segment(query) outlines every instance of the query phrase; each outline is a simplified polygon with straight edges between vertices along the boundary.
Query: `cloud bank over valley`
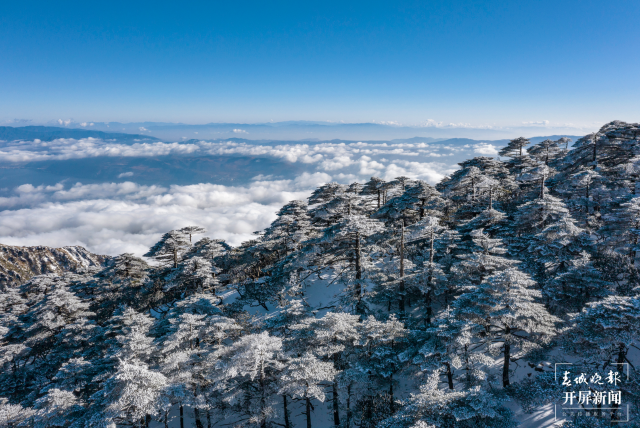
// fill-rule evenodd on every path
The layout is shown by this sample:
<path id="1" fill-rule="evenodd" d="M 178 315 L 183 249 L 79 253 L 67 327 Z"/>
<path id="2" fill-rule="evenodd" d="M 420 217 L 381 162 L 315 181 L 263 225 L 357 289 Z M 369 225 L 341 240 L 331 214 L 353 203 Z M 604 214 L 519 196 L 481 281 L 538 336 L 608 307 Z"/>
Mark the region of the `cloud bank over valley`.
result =
<path id="1" fill-rule="evenodd" d="M 5 185 L 0 190 L 0 242 L 9 245 L 81 245 L 96 253 L 114 255 L 129 251 L 141 255 L 166 231 L 192 224 L 206 227 L 207 236 L 224 239 L 234 246 L 252 238 L 254 233 L 270 224 L 279 208 L 290 200 L 307 198 L 315 187 L 331 181 L 344 183 L 363 182 L 375 175 L 387 180 L 404 175 L 434 184 L 457 168 L 457 163 L 474 156 L 494 156 L 505 142 L 465 140 L 426 141 L 422 139 L 379 142 L 338 141 L 318 142 L 258 142 L 238 139 L 223 141 L 190 140 L 185 142 L 113 141 L 90 138 L 74 139 L 61 138 L 48 141 L 35 140 L 0 142 L 0 178 Z"/>

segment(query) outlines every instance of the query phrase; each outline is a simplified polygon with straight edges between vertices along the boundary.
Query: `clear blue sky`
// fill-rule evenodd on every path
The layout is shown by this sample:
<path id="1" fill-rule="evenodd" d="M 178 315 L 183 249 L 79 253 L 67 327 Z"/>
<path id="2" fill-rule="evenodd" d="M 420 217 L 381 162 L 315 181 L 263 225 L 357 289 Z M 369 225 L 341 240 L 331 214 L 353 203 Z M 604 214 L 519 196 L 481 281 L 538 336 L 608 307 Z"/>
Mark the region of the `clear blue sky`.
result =
<path id="1" fill-rule="evenodd" d="M 505 125 L 549 119 L 552 123 L 600 123 L 615 119 L 640 121 L 640 1 L 627 1 L 383 1 L 173 1 L 80 1 L 0 1 L 0 122 L 19 117 L 38 121 L 72 118 L 77 121 L 181 121 L 186 123 L 303 120 L 419 122 L 425 120 Z"/>

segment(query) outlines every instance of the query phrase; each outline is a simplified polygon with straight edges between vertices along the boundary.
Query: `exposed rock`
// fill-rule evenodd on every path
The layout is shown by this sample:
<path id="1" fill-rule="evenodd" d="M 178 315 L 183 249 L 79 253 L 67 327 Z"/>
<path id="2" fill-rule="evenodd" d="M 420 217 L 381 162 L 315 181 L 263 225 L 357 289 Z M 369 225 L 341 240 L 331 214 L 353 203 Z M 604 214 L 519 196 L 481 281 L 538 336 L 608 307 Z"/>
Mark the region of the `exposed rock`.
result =
<path id="1" fill-rule="evenodd" d="M 0 245 L 0 284 L 13 285 L 18 285 L 28 281 L 32 276 L 51 273 L 61 273 L 66 271 L 77 272 L 91 266 L 103 266 L 112 258 L 108 256 L 98 255 L 92 253 L 80 246 L 71 246 L 59 248 L 54 248 L 42 246 L 27 247 Z"/>

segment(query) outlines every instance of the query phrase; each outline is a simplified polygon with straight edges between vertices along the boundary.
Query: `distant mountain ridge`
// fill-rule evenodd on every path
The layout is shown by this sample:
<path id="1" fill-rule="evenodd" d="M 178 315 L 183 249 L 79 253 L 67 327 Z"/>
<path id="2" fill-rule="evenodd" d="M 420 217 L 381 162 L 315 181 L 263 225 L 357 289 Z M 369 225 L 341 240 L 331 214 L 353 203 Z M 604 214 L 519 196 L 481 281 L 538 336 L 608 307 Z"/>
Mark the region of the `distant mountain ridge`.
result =
<path id="1" fill-rule="evenodd" d="M 155 122 L 134 122 L 130 123 L 108 122 L 92 122 L 91 131 L 117 132 L 153 136 L 168 141 L 182 141 L 192 139 L 226 139 L 232 137 L 242 137 L 253 140 L 279 140 L 296 141 L 312 139 L 325 140 L 341 139 L 360 141 L 405 139 L 414 137 L 440 139 L 463 138 L 486 140 L 514 139 L 520 136 L 531 137 L 545 133 L 561 135 L 584 135 L 596 130 L 588 128 L 527 126 L 484 128 L 445 126 L 413 126 L 384 123 L 351 123 L 304 121 L 285 121 L 283 122 L 249 123 L 218 123 L 194 124 Z M 62 129 L 75 129 L 89 131 L 84 123 L 71 122 Z"/>
<path id="2" fill-rule="evenodd" d="M 132 141 L 137 139 L 159 141 L 158 138 L 146 135 L 123 133 L 114 133 L 96 130 L 69 128 L 42 126 L 36 126 L 16 127 L 0 126 L 0 140 L 12 141 L 13 140 L 32 140 L 39 139 L 43 141 L 50 141 L 61 138 L 71 138 L 75 139 L 86 138 L 95 138 L 104 140 L 115 139 L 119 141 Z"/>
<path id="3" fill-rule="evenodd" d="M 55 248 L 43 246 L 34 246 L 30 247 L 12 246 L 0 244 L 0 284 L 9 285 L 18 285 L 24 283 L 34 276 L 51 273 L 76 272 L 85 268 L 95 266 L 104 266 L 112 257 L 94 254 L 80 246 L 70 246 L 59 248 Z"/>

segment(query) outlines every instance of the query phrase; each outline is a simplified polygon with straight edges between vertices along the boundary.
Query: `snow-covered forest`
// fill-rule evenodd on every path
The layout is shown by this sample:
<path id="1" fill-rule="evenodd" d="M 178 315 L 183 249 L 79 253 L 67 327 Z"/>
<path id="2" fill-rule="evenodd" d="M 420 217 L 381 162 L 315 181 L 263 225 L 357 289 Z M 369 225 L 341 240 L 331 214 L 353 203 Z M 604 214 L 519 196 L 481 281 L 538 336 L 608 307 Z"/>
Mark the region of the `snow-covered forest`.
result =
<path id="1" fill-rule="evenodd" d="M 635 372 L 640 338 L 640 272 L 636 262 L 640 244 L 640 124 L 613 122 L 574 143 L 565 138 L 533 144 L 523 137 L 512 140 L 500 153 L 501 158 L 477 157 L 460 163 L 460 169 L 434 186 L 402 176 L 388 182 L 373 176 L 367 183 L 327 184 L 316 189 L 307 201 L 292 201 L 281 209 L 275 222 L 235 249 L 220 240 L 199 237 L 206 231 L 197 225 L 167 232 L 142 259 L 126 253 L 112 259 L 105 268 L 93 267 L 78 273 L 40 275 L 19 286 L 0 285 L 0 426 L 5 427 L 342 427 L 346 428 L 517 427 L 514 409 L 529 413 L 562 399 L 564 388 L 554 377 L 554 363 L 572 361 L 577 372 L 631 371 L 630 381 L 617 386 L 630 410 L 632 427 L 640 404 L 640 384 Z M 607 417 L 567 419 L 564 426 L 609 426 L 619 421 Z"/>

